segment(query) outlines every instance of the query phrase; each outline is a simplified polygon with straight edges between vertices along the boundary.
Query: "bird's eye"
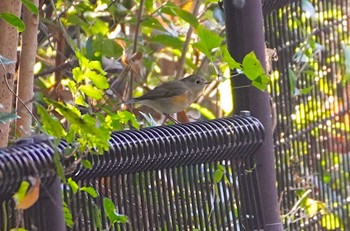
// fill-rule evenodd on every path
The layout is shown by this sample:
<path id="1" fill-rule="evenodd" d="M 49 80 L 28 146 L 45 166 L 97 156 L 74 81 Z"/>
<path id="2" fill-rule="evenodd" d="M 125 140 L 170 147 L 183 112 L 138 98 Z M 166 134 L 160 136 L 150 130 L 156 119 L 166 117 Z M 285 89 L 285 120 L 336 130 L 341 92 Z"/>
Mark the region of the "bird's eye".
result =
<path id="1" fill-rule="evenodd" d="M 202 82 L 200 80 L 196 80 L 196 84 L 200 84 Z"/>

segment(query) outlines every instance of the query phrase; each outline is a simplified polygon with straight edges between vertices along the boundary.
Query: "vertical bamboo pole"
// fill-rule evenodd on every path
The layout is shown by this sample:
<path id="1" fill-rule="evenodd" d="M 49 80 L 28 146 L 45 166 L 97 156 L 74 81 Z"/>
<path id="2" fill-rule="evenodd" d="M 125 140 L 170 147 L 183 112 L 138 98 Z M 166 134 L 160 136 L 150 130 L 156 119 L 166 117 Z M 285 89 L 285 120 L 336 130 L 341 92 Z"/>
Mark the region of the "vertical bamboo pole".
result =
<path id="1" fill-rule="evenodd" d="M 24 8 L 23 11 L 23 20 L 26 25 L 26 29 L 22 35 L 22 41 L 20 62 L 20 66 L 17 91 L 18 98 L 16 103 L 17 107 L 18 114 L 21 118 L 16 121 L 16 134 L 22 137 L 30 134 L 32 119 L 32 100 L 34 93 L 33 94 L 34 76 L 34 70 L 35 60 L 37 48 L 37 37 L 39 21 L 39 15 L 36 15 Z M 39 0 L 33 0 L 33 2 L 37 7 L 39 4 Z M 25 109 L 23 103 L 27 104 Z"/>
<path id="2" fill-rule="evenodd" d="M 13 94 L 11 90 L 13 91 L 13 82 L 15 74 L 15 64 L 8 65 L 0 65 L 0 102 L 1 106 L 0 108 L 0 112 L 9 112 L 13 111 Z M 0 55 L 8 59 L 16 61 L 17 59 L 18 32 L 16 28 L 10 25 L 5 21 L 0 19 L 0 28 L 1 32 L 0 39 Z M 21 9 L 21 0 L 0 0 L 0 13 L 11 13 L 19 17 Z M 10 128 L 10 123 L 8 122 L 5 124 L 0 123 L 0 147 L 5 147 L 7 146 Z"/>

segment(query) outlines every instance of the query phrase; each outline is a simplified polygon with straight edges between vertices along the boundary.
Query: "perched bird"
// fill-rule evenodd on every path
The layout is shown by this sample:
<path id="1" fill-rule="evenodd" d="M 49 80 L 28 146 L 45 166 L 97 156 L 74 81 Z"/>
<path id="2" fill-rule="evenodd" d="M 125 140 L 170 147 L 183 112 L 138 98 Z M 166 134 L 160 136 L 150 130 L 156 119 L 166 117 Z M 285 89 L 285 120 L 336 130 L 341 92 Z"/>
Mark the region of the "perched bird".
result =
<path id="1" fill-rule="evenodd" d="M 170 81 L 159 86 L 139 97 L 128 100 L 123 104 L 128 104 L 137 103 L 148 106 L 152 108 L 158 112 L 162 114 L 173 114 L 182 111 L 188 107 L 199 97 L 208 82 L 202 77 L 198 75 L 191 75 L 179 80 Z"/>

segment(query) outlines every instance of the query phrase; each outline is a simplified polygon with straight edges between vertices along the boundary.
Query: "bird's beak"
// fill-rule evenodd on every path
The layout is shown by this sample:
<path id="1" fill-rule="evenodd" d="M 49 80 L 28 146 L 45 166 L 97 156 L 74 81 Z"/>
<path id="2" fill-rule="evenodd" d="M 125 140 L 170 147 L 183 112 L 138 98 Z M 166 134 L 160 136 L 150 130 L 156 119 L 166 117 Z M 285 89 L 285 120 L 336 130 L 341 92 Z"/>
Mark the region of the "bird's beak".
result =
<path id="1" fill-rule="evenodd" d="M 209 84 L 213 82 L 212 81 L 209 81 L 205 82 L 205 84 Z"/>

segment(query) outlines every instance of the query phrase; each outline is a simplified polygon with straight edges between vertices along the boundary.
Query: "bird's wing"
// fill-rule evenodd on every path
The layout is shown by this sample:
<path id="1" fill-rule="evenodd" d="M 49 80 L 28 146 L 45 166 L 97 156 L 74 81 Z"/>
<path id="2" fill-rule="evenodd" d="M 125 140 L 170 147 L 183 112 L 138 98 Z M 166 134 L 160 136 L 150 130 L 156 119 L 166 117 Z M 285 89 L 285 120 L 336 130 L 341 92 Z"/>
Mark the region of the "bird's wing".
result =
<path id="1" fill-rule="evenodd" d="M 179 82 L 169 82 L 161 85 L 146 93 L 142 96 L 134 99 L 138 101 L 141 100 L 151 99 L 155 99 L 164 98 L 182 95 L 186 93 L 188 91 L 186 87 L 182 85 L 182 83 L 179 84 Z"/>

